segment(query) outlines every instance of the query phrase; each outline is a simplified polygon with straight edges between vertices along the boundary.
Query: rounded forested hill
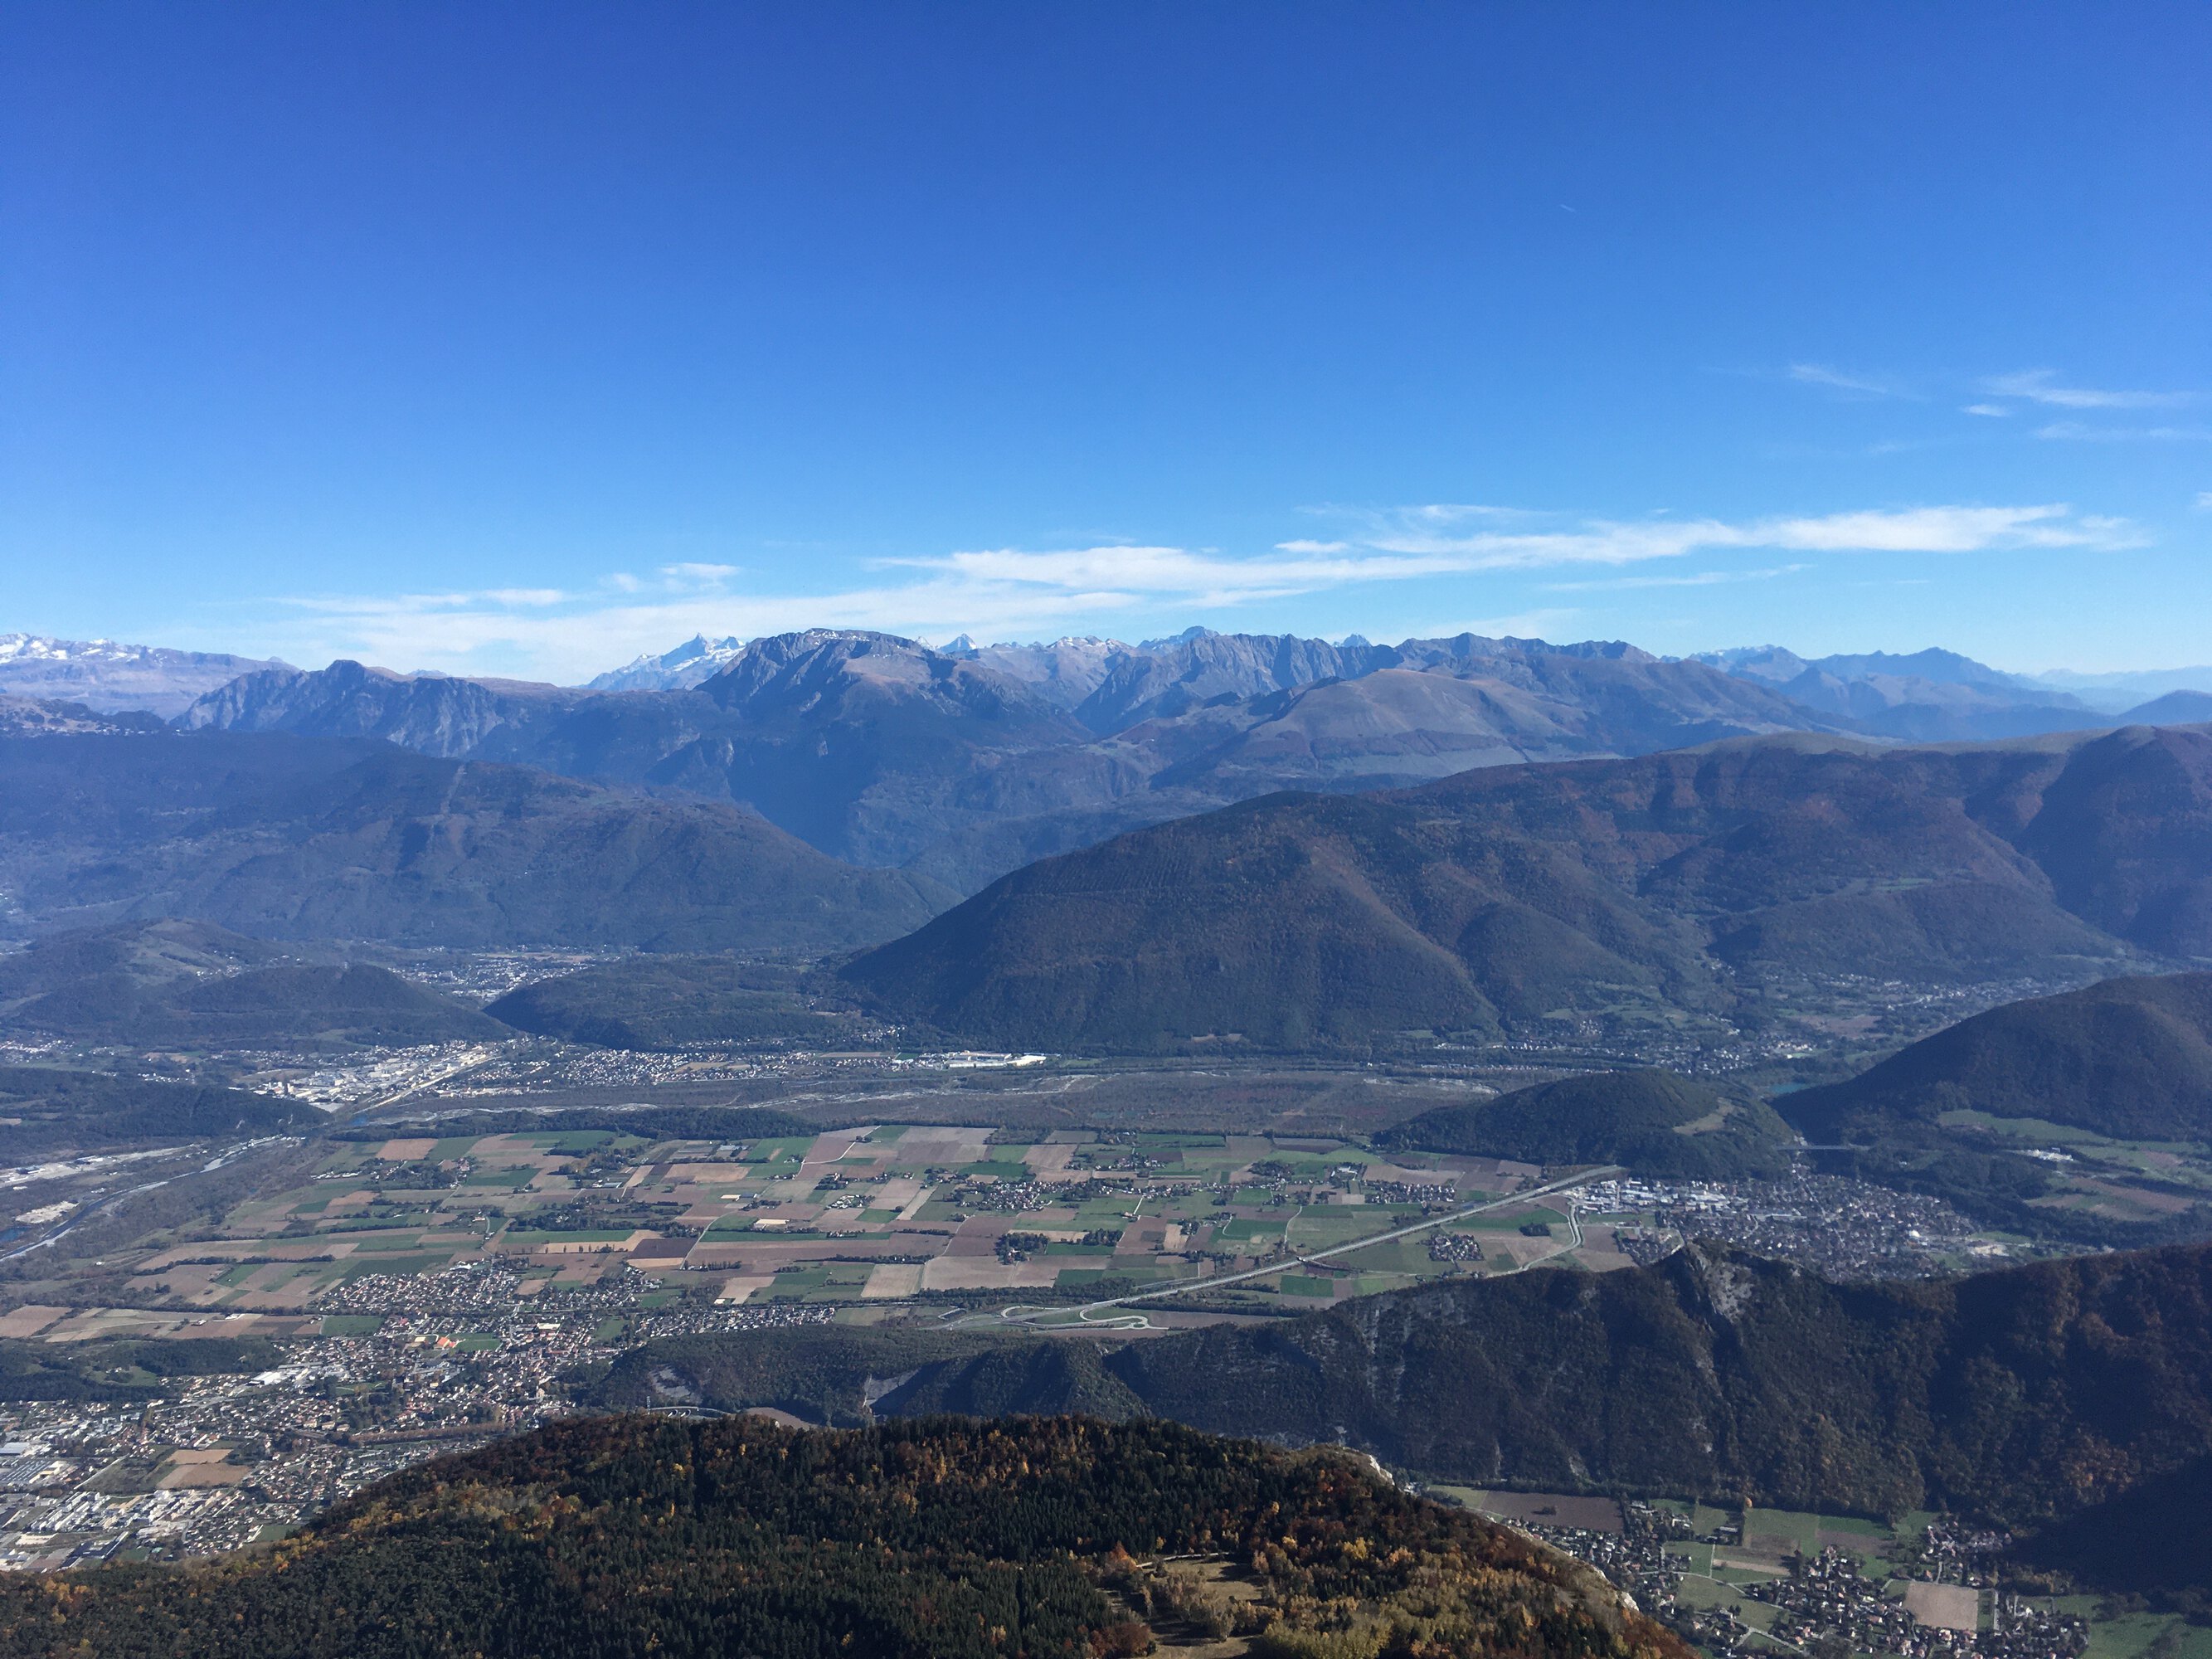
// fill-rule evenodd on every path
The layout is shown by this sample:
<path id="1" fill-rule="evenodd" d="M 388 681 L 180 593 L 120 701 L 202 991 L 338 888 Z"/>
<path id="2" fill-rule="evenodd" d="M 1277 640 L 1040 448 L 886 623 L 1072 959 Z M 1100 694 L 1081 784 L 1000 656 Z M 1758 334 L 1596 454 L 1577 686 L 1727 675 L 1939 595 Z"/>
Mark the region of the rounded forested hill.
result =
<path id="1" fill-rule="evenodd" d="M 1704 1082 L 1659 1069 L 1638 1069 L 1586 1074 L 1541 1084 L 1488 1099 L 1433 1109 L 1384 1132 L 1376 1140 L 1384 1148 L 1503 1158 L 1545 1165 L 1618 1164 L 1643 1175 L 1692 1179 L 1726 1180 L 1768 1176 L 1782 1170 L 1793 1134 L 1773 1110 L 1753 1098 L 1723 1092 Z"/>
<path id="2" fill-rule="evenodd" d="M 803 991 L 798 970 L 778 964 L 706 956 L 642 956 L 605 963 L 523 986 L 489 1004 L 485 1012 L 511 1028 L 568 1041 L 623 1048 L 672 1049 L 702 1044 L 796 1038 L 823 1042 L 854 1038 L 862 1021 L 846 1009 L 821 1007 Z"/>
<path id="3" fill-rule="evenodd" d="M 2075 992 L 2007 1004 L 1963 1021 L 1910 1046 L 1849 1081 L 1794 1093 L 1785 1102 L 1790 1118 L 1816 1141 L 1873 1133 L 1901 1124 L 1933 1125 L 1954 1111 L 1976 1111 L 1999 1118 L 2041 1120 L 2122 1139 L 2202 1139 L 2212 1136 L 2212 972 L 2112 979 Z"/>
<path id="4" fill-rule="evenodd" d="M 43 938 L 0 965 L 0 1026 L 96 1041 L 175 1045 L 253 1046 L 325 1042 L 407 1045 L 459 1040 L 496 1041 L 510 1033 L 473 1006 L 376 966 L 297 958 L 288 947 L 191 920 L 168 919 L 70 931 Z"/>
<path id="5" fill-rule="evenodd" d="M 297 1132 L 325 1124 L 325 1114 L 306 1102 L 219 1086 L 47 1067 L 0 1066 L 0 1158 L 30 1158 L 67 1148 Z"/>
<path id="6" fill-rule="evenodd" d="M 0 1656 L 100 1654 L 104 1659 L 267 1659 L 301 1655 L 556 1659 L 751 1655 L 787 1659 L 1091 1659 L 1148 1650 L 1152 1629 L 1237 1631 L 1273 1655 L 1560 1656 L 1560 1659 L 1687 1659 L 1680 1642 L 1636 1613 L 1595 1573 L 1499 1527 L 1407 1496 L 1335 1448 L 1295 1455 L 1157 1422 L 1111 1425 L 1084 1419 L 929 1419 L 856 1431 L 792 1431 L 744 1417 L 702 1425 L 630 1416 L 563 1423 L 464 1456 L 440 1459 L 379 1484 L 272 1549 L 179 1569 L 118 1566 L 0 1582 Z M 1130 1559 L 1147 1555 L 1212 1558 L 1224 1583 L 1199 1570 L 1175 1595 Z"/>

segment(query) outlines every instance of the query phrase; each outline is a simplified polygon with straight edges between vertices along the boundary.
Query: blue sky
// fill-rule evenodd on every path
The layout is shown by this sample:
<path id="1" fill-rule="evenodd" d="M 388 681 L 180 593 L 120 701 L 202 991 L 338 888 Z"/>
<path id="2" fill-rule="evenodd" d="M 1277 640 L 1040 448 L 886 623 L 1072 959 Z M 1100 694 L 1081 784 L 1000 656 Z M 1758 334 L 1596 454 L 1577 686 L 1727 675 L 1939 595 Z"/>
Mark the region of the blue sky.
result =
<path id="1" fill-rule="evenodd" d="M 17 2 L 0 21 L 0 628 L 568 679 L 689 635 L 827 624 L 997 638 L 1227 629 L 1623 637 L 1667 653 L 1774 641 L 1808 653 L 1948 645 L 2014 669 L 2153 667 L 2212 658 L 2212 9 L 2161 6 L 1139 4 L 128 5 Z"/>

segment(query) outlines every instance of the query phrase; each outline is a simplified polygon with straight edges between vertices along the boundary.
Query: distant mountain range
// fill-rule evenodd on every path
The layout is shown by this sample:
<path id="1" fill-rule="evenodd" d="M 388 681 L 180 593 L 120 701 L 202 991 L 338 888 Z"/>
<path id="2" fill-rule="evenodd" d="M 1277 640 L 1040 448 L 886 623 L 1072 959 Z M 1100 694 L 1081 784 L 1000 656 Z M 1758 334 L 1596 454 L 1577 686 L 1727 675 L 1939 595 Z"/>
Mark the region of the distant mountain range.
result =
<path id="1" fill-rule="evenodd" d="M 2212 692 L 2196 690 L 2175 690 L 2132 709 L 2125 717 L 2127 722 L 2163 726 L 2212 723 Z"/>
<path id="2" fill-rule="evenodd" d="M 320 671 L 15 637 L 18 667 L 107 677 L 102 696 L 115 702 L 153 660 L 213 679 L 242 665 L 176 715 L 185 732 L 375 741 L 439 759 L 529 767 L 638 795 L 732 803 L 845 865 L 908 872 L 907 894 L 969 894 L 1036 860 L 1290 788 L 1332 795 L 1401 789 L 1491 768 L 1646 756 L 1729 739 L 1796 734 L 1934 741 L 2099 727 L 2106 719 L 2071 696 L 1945 652 L 1805 659 L 1772 647 L 1673 662 L 1615 641 L 1566 645 L 1471 635 L 1384 645 L 1192 630 L 1170 640 L 932 647 L 885 635 L 823 629 L 750 641 L 700 637 L 580 688 L 392 672 L 343 661 Z M 1601 955 L 1570 970 L 1551 926 L 1503 1004 L 1527 1005 L 1567 979 L 1610 974 L 1649 992 L 1659 961 L 1694 1004 L 1711 968 L 1671 945 L 1624 945 L 1576 923 L 1570 927 Z M 115 735 L 151 717 L 0 695 L 0 736 Z M 2175 691 L 2133 713 L 2158 722 L 2212 713 L 2212 696 Z M 1454 1028 L 1492 1020 L 1454 994 L 1413 1000 Z M 1944 957 L 1951 946 L 1918 947 L 1911 931 L 1872 941 L 1880 959 Z M 1521 927 L 1550 902 L 1541 888 L 1492 919 L 1497 928 Z M 884 933 L 873 920 L 801 933 L 859 942 Z M 2100 954 L 2106 941 L 2051 935 L 2051 950 Z M 1504 960 L 1519 948 L 1488 933 L 1465 947 Z M 1930 900 L 1892 895 L 1907 910 Z"/>
<path id="3" fill-rule="evenodd" d="M 0 924 L 29 933 L 183 915 L 258 936 L 482 945 L 553 943 L 808 953 L 881 945 L 848 969 L 851 988 L 890 1016 L 988 1045 L 1133 1051 L 1194 1044 L 1334 1051 L 1421 1030 L 1490 1039 L 1583 1018 L 1758 1022 L 1759 986 L 1773 975 L 2071 981 L 2212 954 L 2212 735 L 2175 727 L 1920 750 L 1774 726 L 1809 715 L 1755 682 L 1611 645 L 1560 647 L 1469 637 L 1387 647 L 1396 665 L 1267 690 L 1279 679 L 1363 665 L 1377 647 L 1200 635 L 1118 666 L 1074 641 L 1048 695 L 968 655 L 872 635 L 811 634 L 758 641 L 694 690 L 611 692 L 392 674 L 356 665 L 257 672 L 199 701 L 174 729 L 48 703 L 0 701 Z M 1005 866 L 1025 866 L 933 922 L 930 915 Z M 1517 753 L 1659 752 L 1529 765 Z M 1320 793 L 1204 810 L 1293 783 Z M 1349 790 L 1438 773 L 1418 789 Z M 780 824 L 732 803 L 771 803 Z"/>
<path id="4" fill-rule="evenodd" d="M 1705 653 L 1690 659 L 1778 690 L 1816 712 L 1862 719 L 1865 731 L 1924 741 L 2023 735 L 2033 731 L 2080 729 L 2082 715 L 2164 723 L 2153 705 L 2171 692 L 2212 693 L 2212 666 L 2101 674 L 2003 672 L 1946 650 L 1836 655 L 1808 659 L 1775 646 Z M 941 654 L 972 660 L 1030 689 L 1100 733 L 1133 724 L 1149 696 L 1173 695 L 1173 713 L 1226 690 L 1243 696 L 1398 667 L 1432 665 L 1428 641 L 1376 647 L 1353 635 L 1335 644 L 1288 635 L 1222 635 L 1195 627 L 1176 636 L 1133 643 L 1094 637 L 977 646 L 964 635 L 941 648 Z M 239 655 L 0 633 L 0 694 L 79 702 L 97 711 L 149 710 L 167 719 L 240 675 L 288 665 Z M 751 647 L 739 637 L 699 635 L 661 653 L 646 653 L 576 688 L 587 692 L 694 690 L 734 665 Z M 1206 647 L 1207 639 L 1243 641 L 1225 648 Z M 1254 673 L 1253 643 L 1267 668 Z"/>
<path id="5" fill-rule="evenodd" d="M 1915 741 L 2003 738 L 2103 726 L 2107 719 L 2087 702 L 2026 677 L 2004 673 L 1953 653 L 1932 649 L 1902 656 L 1879 653 L 1808 659 L 1771 647 L 1714 653 L 1698 659 L 1776 690 L 1802 706 L 1849 720 L 1869 734 Z"/>
<path id="6" fill-rule="evenodd" d="M 112 734 L 128 730 L 151 732 L 164 729 L 164 722 L 151 714 L 137 711 L 99 712 L 81 703 L 48 701 L 10 696 L 0 696 L 0 737 Z"/>
<path id="7" fill-rule="evenodd" d="M 1383 647 L 1202 633 L 1137 650 L 1090 642 L 943 652 L 881 634 L 816 632 L 757 640 L 690 690 L 605 691 L 396 674 L 345 662 L 313 673 L 282 668 L 249 675 L 201 699 L 179 720 L 187 729 L 378 738 L 430 754 L 520 763 L 632 787 L 738 800 L 819 849 L 865 866 L 905 866 L 963 891 L 1032 860 L 1137 827 L 1287 787 L 1338 790 L 1419 782 L 1481 765 L 1594 754 L 1643 753 L 1732 735 L 1839 727 L 1755 683 L 1616 645 L 1563 647 L 1468 636 Z"/>
<path id="8" fill-rule="evenodd" d="M 2054 670 L 2035 678 L 2052 689 L 2073 694 L 2094 708 L 2110 713 L 2126 711 L 2176 690 L 2212 691 L 2212 664 L 2172 669 L 2093 674 Z"/>
<path id="9" fill-rule="evenodd" d="M 911 935 L 861 957 L 843 971 L 889 1012 L 989 1045 L 1131 1050 L 1225 1045 L 1276 1050 L 1358 1048 L 1390 1034 L 1536 1032 L 1564 1015 L 1758 1017 L 1759 986 L 1776 974 L 1944 981 L 2028 975 L 2080 980 L 2134 961 L 2212 957 L 2212 732 L 2137 729 L 1954 749 L 1885 749 L 1802 736 L 1742 740 L 1632 759 L 1487 768 L 1411 791 L 1262 800 L 1154 828 L 1015 872 Z"/>
<path id="10" fill-rule="evenodd" d="M 196 653 L 105 641 L 65 641 L 21 633 L 0 634 L 0 695 L 78 703 L 97 712 L 148 711 L 167 719 L 180 714 L 198 698 L 245 673 L 286 666 L 279 662 L 212 653 Z"/>
<path id="11" fill-rule="evenodd" d="M 1918 741 L 1990 738 L 2096 728 L 2112 722 L 2078 698 L 1941 651 L 1808 660 L 1771 647 L 1672 662 L 1618 642 L 1565 645 L 1470 635 L 1383 645 L 1194 630 L 1140 645 L 1075 637 L 1045 644 L 930 647 L 884 635 L 824 629 L 739 642 L 700 637 L 575 688 L 392 672 L 343 661 L 316 673 L 282 668 L 252 673 L 204 696 L 180 718 L 187 727 L 379 738 L 430 754 L 528 764 L 605 782 L 740 801 L 823 852 L 861 865 L 907 866 L 963 892 L 1040 857 L 1091 845 L 1120 832 L 1287 788 L 1333 792 L 1408 786 L 1482 766 L 1601 756 L 1634 756 L 1732 737 L 1802 730 Z M 2125 718 L 2176 723 L 2201 713 L 2190 698 L 2169 698 Z"/>

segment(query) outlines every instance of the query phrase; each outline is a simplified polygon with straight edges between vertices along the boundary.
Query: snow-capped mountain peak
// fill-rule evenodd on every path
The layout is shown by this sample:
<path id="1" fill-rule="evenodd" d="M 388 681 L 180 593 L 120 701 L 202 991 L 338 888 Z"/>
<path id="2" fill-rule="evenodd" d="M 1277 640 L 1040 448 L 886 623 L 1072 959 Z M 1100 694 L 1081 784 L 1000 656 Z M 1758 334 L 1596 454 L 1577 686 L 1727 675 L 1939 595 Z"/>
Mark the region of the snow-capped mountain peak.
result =
<path id="1" fill-rule="evenodd" d="M 104 714 L 142 709 L 167 719 L 181 712 L 200 696 L 246 673 L 287 665 L 219 653 L 197 653 L 106 640 L 76 641 L 20 632 L 0 633 L 0 694 L 78 703 Z"/>
<path id="2" fill-rule="evenodd" d="M 665 653 L 641 654 L 620 668 L 604 672 L 587 682 L 586 689 L 596 690 L 670 690 L 694 688 L 722 672 L 744 652 L 744 641 L 734 635 L 714 640 L 701 634 Z"/>

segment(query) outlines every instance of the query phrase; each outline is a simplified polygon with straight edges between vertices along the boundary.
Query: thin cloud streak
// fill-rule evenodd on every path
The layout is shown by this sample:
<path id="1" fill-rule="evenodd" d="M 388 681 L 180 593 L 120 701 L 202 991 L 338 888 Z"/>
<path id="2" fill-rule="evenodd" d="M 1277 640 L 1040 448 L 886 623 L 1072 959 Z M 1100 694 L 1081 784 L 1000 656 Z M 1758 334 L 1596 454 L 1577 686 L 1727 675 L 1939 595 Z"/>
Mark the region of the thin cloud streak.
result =
<path id="1" fill-rule="evenodd" d="M 1373 544 L 1389 552 L 1463 557 L 1470 568 L 1509 568 L 1571 562 L 1624 563 L 1710 549 L 1774 549 L 1781 550 L 1952 553 L 2027 548 L 2119 549 L 2143 544 L 2141 533 L 2124 520 L 2075 515 L 2069 505 L 2055 503 L 2021 507 L 1945 507 L 1859 511 L 1818 516 L 1765 519 L 1739 526 L 1716 520 L 1632 524 L 1597 521 L 1575 532 L 1448 538 L 1413 536 L 1378 538 Z"/>
<path id="2" fill-rule="evenodd" d="M 1983 389 L 1988 392 L 2057 407 L 2078 410 L 2112 410 L 2174 407 L 2192 402 L 2197 395 L 2187 392 L 2098 389 L 2061 384 L 2054 369 L 2036 369 L 1994 377 L 1983 381 Z"/>
<path id="3" fill-rule="evenodd" d="M 1823 364 L 1799 362 L 1790 365 L 1786 374 L 1794 381 L 1866 398 L 1913 398 L 1918 395 L 1897 381 L 1880 377 L 1851 374 Z"/>
<path id="4" fill-rule="evenodd" d="M 1803 562 L 1784 566 L 1743 571 L 1709 571 L 1681 575 L 1633 576 L 1545 584 L 1548 592 L 1578 592 L 1709 586 L 1741 582 L 1767 580 L 1803 572 L 1812 567 Z"/>
<path id="5" fill-rule="evenodd" d="M 2112 442 L 2149 441 L 2154 442 L 2212 442 L 2212 428 L 2163 426 L 2142 428 L 2094 427 L 2078 422 L 2055 422 L 2038 428 L 2033 435 L 2040 439 L 2063 441 Z"/>

